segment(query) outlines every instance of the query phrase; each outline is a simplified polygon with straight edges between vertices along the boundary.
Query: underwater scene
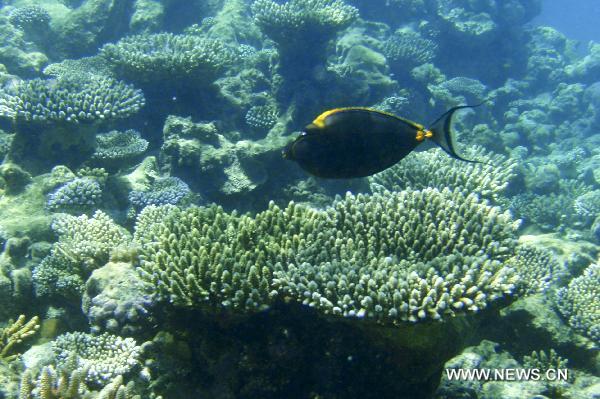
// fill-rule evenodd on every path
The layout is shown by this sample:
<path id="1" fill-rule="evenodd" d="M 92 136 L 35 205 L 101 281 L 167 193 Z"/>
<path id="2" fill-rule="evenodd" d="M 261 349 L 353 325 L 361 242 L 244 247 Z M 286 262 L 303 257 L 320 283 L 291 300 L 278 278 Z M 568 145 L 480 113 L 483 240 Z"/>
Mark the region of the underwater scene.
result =
<path id="1" fill-rule="evenodd" d="M 0 399 L 600 399 L 600 30 L 592 29 L 600 10 L 595 1 L 503 0 L 0 0 Z M 587 4 L 580 23 L 573 16 L 578 3 Z M 555 24 L 547 17 L 552 4 Z"/>

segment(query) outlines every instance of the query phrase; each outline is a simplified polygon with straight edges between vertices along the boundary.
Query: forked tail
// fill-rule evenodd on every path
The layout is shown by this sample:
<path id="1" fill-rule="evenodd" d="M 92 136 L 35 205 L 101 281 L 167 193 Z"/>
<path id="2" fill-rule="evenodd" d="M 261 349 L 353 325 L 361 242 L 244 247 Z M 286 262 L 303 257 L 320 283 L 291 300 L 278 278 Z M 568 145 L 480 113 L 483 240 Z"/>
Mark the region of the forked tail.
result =
<path id="1" fill-rule="evenodd" d="M 434 135 L 430 138 L 443 149 L 447 153 L 452 157 L 466 162 L 477 163 L 484 163 L 479 161 L 465 159 L 457 153 L 455 144 L 454 135 L 451 129 L 451 123 L 453 114 L 458 110 L 466 108 L 474 108 L 481 105 L 486 101 L 475 105 L 462 105 L 451 108 L 443 114 L 436 120 L 432 123 L 429 129 Z"/>

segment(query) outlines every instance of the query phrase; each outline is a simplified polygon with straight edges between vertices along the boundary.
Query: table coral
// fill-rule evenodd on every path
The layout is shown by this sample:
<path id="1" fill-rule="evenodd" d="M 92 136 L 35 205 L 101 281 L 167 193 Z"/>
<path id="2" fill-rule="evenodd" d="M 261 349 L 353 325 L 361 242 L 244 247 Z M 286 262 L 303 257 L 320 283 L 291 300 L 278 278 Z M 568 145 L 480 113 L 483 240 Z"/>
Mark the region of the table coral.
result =
<path id="1" fill-rule="evenodd" d="M 467 196 L 447 190 L 426 189 L 422 191 L 387 192 L 370 196 L 348 195 L 326 210 L 318 211 L 290 204 L 286 209 L 280 209 L 273 204 L 253 218 L 226 213 L 220 208 L 190 208 L 184 211 L 170 211 L 152 222 L 141 214 L 145 231 L 137 237 L 143 241 L 140 271 L 144 279 L 154 286 L 161 297 L 179 306 L 222 307 L 238 310 L 257 310 L 269 306 L 276 297 L 286 298 L 318 308 L 321 312 L 349 317 L 366 317 L 386 324 L 444 318 L 462 312 L 475 312 L 501 297 L 514 293 L 517 276 L 515 270 L 502 264 L 513 252 L 515 224 L 507 214 L 479 202 L 474 194 Z"/>

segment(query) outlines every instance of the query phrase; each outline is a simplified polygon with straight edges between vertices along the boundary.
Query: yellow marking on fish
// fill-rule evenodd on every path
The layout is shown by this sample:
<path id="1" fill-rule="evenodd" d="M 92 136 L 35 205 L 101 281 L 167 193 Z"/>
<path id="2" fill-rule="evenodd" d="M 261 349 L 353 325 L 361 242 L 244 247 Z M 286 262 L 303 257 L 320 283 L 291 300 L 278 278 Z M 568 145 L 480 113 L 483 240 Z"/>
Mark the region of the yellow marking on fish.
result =
<path id="1" fill-rule="evenodd" d="M 343 107 L 339 108 L 335 108 L 324 112 L 315 118 L 312 123 L 314 125 L 321 129 L 325 127 L 325 119 L 329 116 L 336 113 L 346 111 L 364 111 L 371 112 L 390 117 L 397 119 L 412 126 L 418 130 L 423 130 L 424 126 L 420 124 L 416 123 L 412 121 L 387 112 L 374 109 L 366 107 Z"/>
<path id="2" fill-rule="evenodd" d="M 418 130 L 417 131 L 415 139 L 420 142 L 422 141 L 426 138 L 432 138 L 434 133 L 429 130 L 427 130 L 422 128 Z"/>

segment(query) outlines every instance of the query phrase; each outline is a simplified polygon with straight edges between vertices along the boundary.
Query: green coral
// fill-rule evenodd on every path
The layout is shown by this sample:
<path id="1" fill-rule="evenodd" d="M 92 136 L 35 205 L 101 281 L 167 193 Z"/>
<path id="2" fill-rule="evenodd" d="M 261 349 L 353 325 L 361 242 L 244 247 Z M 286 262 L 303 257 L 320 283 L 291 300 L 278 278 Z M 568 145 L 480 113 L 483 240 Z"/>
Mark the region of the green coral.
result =
<path id="1" fill-rule="evenodd" d="M 556 304 L 558 309 L 562 315 L 574 329 L 591 338 L 598 344 L 600 344 L 600 301 L 597 299 L 600 298 L 600 262 L 587 267 L 580 276 L 572 280 L 567 286 L 558 290 L 556 294 Z"/>
<path id="2" fill-rule="evenodd" d="M 268 210 L 251 217 L 225 213 L 220 207 L 179 209 L 172 208 L 155 218 L 159 208 L 150 207 L 151 217 L 142 212 L 136 230 L 136 239 L 141 245 L 141 272 L 144 279 L 156 288 L 160 296 L 179 306 L 223 307 L 235 310 L 257 310 L 269 306 L 275 298 L 285 298 L 317 308 L 324 313 L 355 317 L 366 317 L 386 324 L 429 319 L 440 319 L 462 312 L 474 312 L 515 290 L 516 272 L 503 264 L 513 253 L 515 224 L 508 214 L 479 202 L 474 194 L 467 196 L 447 190 L 426 189 L 422 191 L 387 192 L 370 196 L 348 195 L 323 212 L 291 204 L 283 210 L 271 203 Z"/>
<path id="3" fill-rule="evenodd" d="M 209 84 L 215 80 L 234 59 L 234 52 L 219 40 L 204 38 L 192 35 L 177 35 L 170 33 L 159 33 L 157 34 L 143 34 L 126 37 L 113 44 L 105 44 L 100 51 L 100 55 L 105 58 L 118 75 L 128 80 L 142 84 L 187 84 L 191 82 Z"/>
<path id="4" fill-rule="evenodd" d="M 440 149 L 435 149 L 422 152 L 413 152 L 396 165 L 369 178 L 371 188 L 377 191 L 382 187 L 387 190 L 400 191 L 406 188 L 421 189 L 427 187 L 434 187 L 441 190 L 445 187 L 460 191 L 465 195 L 472 193 L 478 193 L 483 197 L 497 201 L 500 197 L 512 178 L 516 177 L 516 162 L 512 159 L 502 155 L 489 152 L 479 145 L 464 149 L 464 156 L 469 159 L 479 160 L 484 163 L 466 163 L 452 158 Z"/>

